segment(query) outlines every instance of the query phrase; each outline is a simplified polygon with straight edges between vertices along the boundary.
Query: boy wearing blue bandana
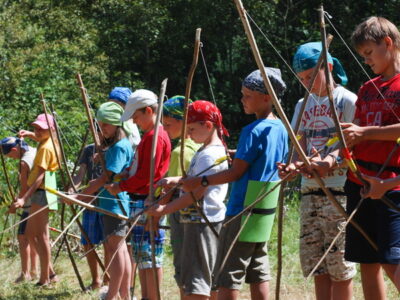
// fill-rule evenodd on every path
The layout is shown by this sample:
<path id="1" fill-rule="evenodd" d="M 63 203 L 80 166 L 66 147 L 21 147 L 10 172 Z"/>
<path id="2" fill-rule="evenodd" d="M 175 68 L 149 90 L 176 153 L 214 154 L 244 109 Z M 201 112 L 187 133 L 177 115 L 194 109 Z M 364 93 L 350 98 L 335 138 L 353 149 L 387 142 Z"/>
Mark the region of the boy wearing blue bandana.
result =
<path id="1" fill-rule="evenodd" d="M 239 214 L 244 209 L 246 194 L 250 191 L 252 183 L 262 183 L 279 180 L 276 163 L 285 161 L 287 152 L 287 133 L 282 123 L 272 112 L 272 101 L 265 88 L 260 71 L 256 70 L 247 76 L 242 83 L 242 96 L 241 101 L 246 114 L 255 114 L 257 119 L 242 129 L 236 153 L 230 169 L 212 175 L 200 177 L 193 177 L 183 180 L 183 189 L 188 192 L 200 186 L 216 185 L 233 182 L 229 200 L 227 204 L 226 221 Z M 220 233 L 217 262 L 214 271 L 214 283 L 218 290 L 218 299 L 240 299 L 239 290 L 244 282 L 250 284 L 251 298 L 259 300 L 268 298 L 270 277 L 266 238 L 261 242 L 242 241 L 240 238 L 234 245 L 222 269 L 222 261 L 225 257 L 231 244 L 241 227 L 241 217 L 223 227 Z M 282 96 L 286 88 L 279 69 L 266 68 L 267 74 L 278 97 Z M 265 228 L 262 229 L 261 235 L 265 233 Z"/>
<path id="2" fill-rule="evenodd" d="M 305 107 L 303 115 L 299 115 L 304 99 L 300 99 L 296 106 L 292 122 L 294 128 L 299 117 L 301 119 L 298 134 L 301 138 L 300 143 L 306 153 L 311 156 L 314 150 L 321 150 L 319 168 L 329 170 L 324 180 L 325 185 L 330 189 L 342 206 L 346 207 L 346 198 L 343 188 L 346 178 L 346 168 L 341 167 L 331 154 L 336 147 L 337 143 L 329 147 L 324 146 L 328 140 L 336 135 L 336 131 L 330 108 L 326 85 L 326 79 L 323 67 L 322 68 L 318 71 L 314 85 L 310 89 L 311 93 Z M 338 230 L 346 220 L 328 199 L 314 179 L 304 176 L 301 183 L 301 190 L 302 194 L 300 208 L 301 217 L 300 242 L 300 254 L 301 264 L 304 276 L 308 276 L 320 259 L 337 234 Z M 352 279 L 356 273 L 355 265 L 344 260 L 344 234 L 337 241 L 323 262 L 313 274 L 315 286 L 316 299 L 335 299 L 348 300 L 352 299 Z M 293 60 L 293 67 L 303 84 L 308 87 L 313 72 L 321 53 L 322 46 L 320 42 L 312 42 L 299 46 Z M 351 122 L 354 116 L 356 95 L 334 82 L 332 77 L 334 102 L 341 122 Z M 347 77 L 339 61 L 328 54 L 328 61 L 331 72 L 341 80 L 342 85 L 347 84 Z M 297 166 L 301 164 L 296 153 L 289 167 L 284 164 L 280 165 L 280 176 L 282 177 L 289 172 L 294 172 Z"/>

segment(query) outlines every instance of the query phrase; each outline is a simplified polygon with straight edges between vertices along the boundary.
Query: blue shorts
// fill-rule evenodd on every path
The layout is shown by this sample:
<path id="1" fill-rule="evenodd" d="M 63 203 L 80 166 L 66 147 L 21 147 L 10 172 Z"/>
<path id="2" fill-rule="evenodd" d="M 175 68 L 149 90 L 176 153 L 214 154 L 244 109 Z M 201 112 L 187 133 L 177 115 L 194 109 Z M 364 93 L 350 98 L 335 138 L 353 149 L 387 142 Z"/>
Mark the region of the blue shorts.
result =
<path id="1" fill-rule="evenodd" d="M 146 269 L 152 267 L 151 252 L 151 248 L 150 233 L 144 230 L 144 226 L 134 226 L 132 233 L 132 244 L 133 256 L 135 261 L 138 265 L 139 269 Z M 155 245 L 156 267 L 161 267 L 163 260 L 163 247 L 165 240 L 165 230 L 159 229 L 155 235 Z M 133 206 L 130 214 L 134 214 L 138 212 L 143 209 L 144 205 L 144 200 L 133 200 Z M 139 223 L 143 224 L 146 222 L 144 213 L 139 220 Z"/>
<path id="2" fill-rule="evenodd" d="M 19 224 L 18 229 L 18 230 L 17 234 L 20 235 L 24 235 L 25 233 L 26 228 L 27 220 Z M 21 216 L 21 219 L 19 220 L 22 220 L 28 217 L 29 216 L 29 212 L 26 212 L 24 211 Z"/>
<path id="3" fill-rule="evenodd" d="M 348 226 L 346 230 L 345 260 L 361 263 L 400 264 L 400 213 L 388 208 L 382 201 L 366 198 L 363 202 L 357 213 L 355 214 L 354 219 L 378 246 L 378 251 L 375 251 L 362 235 L 350 224 Z M 347 195 L 347 213 L 350 214 L 355 208 L 361 198 L 360 193 L 361 186 L 347 180 L 345 187 L 345 191 Z M 390 191 L 385 194 L 397 207 L 400 207 L 400 191 Z"/>
<path id="4" fill-rule="evenodd" d="M 97 212 L 89 210 L 86 209 L 83 213 L 83 218 L 82 225 L 90 240 L 91 244 L 95 245 L 99 244 L 103 241 L 104 237 L 103 230 L 103 223 L 101 217 Z M 81 234 L 81 243 L 82 245 L 86 245 L 88 244 L 85 238 Z"/>

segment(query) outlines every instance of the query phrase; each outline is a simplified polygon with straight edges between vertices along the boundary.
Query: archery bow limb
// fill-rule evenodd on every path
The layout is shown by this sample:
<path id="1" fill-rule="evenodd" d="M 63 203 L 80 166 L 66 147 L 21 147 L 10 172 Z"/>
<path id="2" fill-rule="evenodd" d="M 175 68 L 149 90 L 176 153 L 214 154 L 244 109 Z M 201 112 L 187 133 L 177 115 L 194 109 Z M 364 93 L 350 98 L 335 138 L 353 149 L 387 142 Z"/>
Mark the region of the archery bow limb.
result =
<path id="1" fill-rule="evenodd" d="M 183 124 L 181 132 L 181 138 L 180 161 L 180 165 L 183 177 L 186 177 L 186 174 L 184 162 L 184 155 L 185 141 L 187 133 L 186 127 L 187 129 L 188 109 L 188 105 L 190 97 L 193 78 L 198 63 L 198 59 L 199 51 L 201 43 L 200 38 L 201 32 L 201 28 L 197 28 L 196 30 L 194 47 L 193 58 L 191 66 L 188 75 L 185 92 L 184 108 L 183 119 Z"/>
<path id="2" fill-rule="evenodd" d="M 308 280 L 314 273 L 329 253 L 332 248 L 335 244 L 337 240 L 344 231 L 357 212 L 360 207 L 365 199 L 363 196 L 359 201 L 347 220 L 342 226 L 328 247 L 323 255 L 314 267 L 309 274 L 306 279 Z M 395 146 L 380 169 L 376 176 L 379 177 L 386 167 L 395 151 L 398 149 L 400 140 L 398 140 Z M 321 28 L 321 34 L 324 41 L 325 31 L 324 12 L 322 4 L 319 11 L 320 22 Z M 356 165 L 353 161 L 353 163 L 347 161 L 347 158 L 346 161 L 350 168 L 350 164 L 354 164 L 355 167 Z M 337 116 L 335 107 L 331 105 L 331 110 L 335 110 L 336 116 Z M 324 56 L 327 57 L 327 52 L 323 47 L 324 52 Z M 330 90 L 328 87 L 328 81 L 327 83 L 328 97 Z M 343 140 L 342 148 L 344 144 L 347 149 L 344 138 Z M 342 133 L 339 125 L 339 133 Z M 327 69 L 327 66 L 325 66 L 325 73 Z M 361 179 L 363 179 L 360 173 L 359 175 Z M 368 183 L 363 180 L 362 181 L 364 183 Z M 390 207 L 392 205 L 386 204 Z M 332 93 L 331 95 L 333 100 Z M 323 45 L 324 47 L 324 42 Z"/>
<path id="3" fill-rule="evenodd" d="M 282 251 L 283 229 L 283 221 L 284 199 L 284 190 L 286 186 L 287 182 L 283 182 L 281 186 L 279 193 L 278 206 L 278 232 L 277 241 L 278 245 L 277 250 L 277 276 L 275 290 L 275 296 L 276 300 L 280 300 L 280 291 L 282 272 Z M 299 142 L 301 138 L 298 134 L 301 122 L 302 117 L 306 107 L 309 97 L 311 93 L 311 90 L 314 85 L 316 78 L 321 67 L 323 62 L 323 57 L 324 56 L 320 55 L 317 63 L 313 70 L 309 84 L 306 90 L 304 95 L 302 104 L 295 123 L 294 132 Z M 289 151 L 288 158 L 288 164 L 292 161 L 293 153 L 293 146 L 291 146 Z M 334 36 L 330 35 L 327 38 L 327 46 L 329 46 Z"/>
<path id="4" fill-rule="evenodd" d="M 15 194 L 13 190 L 12 186 L 10 182 L 7 170 L 2 146 L 0 146 L 0 150 L 1 162 L 3 171 L 7 184 L 12 201 L 15 201 Z M 3 229 L 7 227 L 8 222 L 10 214 L 9 210 L 8 212 L 7 210 L 6 217 Z M 4 234 L 5 231 L 3 230 L 0 240 L 0 246 L 1 246 Z"/>
<path id="5" fill-rule="evenodd" d="M 55 141 L 49 120 L 47 111 L 46 104 L 43 94 L 41 92 L 40 96 L 49 132 L 53 147 L 56 157 L 62 180 L 64 187 L 67 186 L 63 171 L 61 162 L 58 150 L 59 150 L 57 146 Z M 65 234 L 64 239 L 67 249 L 68 255 L 72 265 L 82 291 L 85 291 L 85 287 L 81 276 L 78 269 L 74 258 L 72 252 L 69 242 Z M 64 221 L 65 207 L 65 203 L 62 204 L 61 223 L 61 230 L 64 230 Z M 58 133 L 58 127 L 54 119 L 55 125 L 56 133 Z M 61 141 L 59 139 L 58 143 L 61 151 L 62 147 Z"/>
<path id="6" fill-rule="evenodd" d="M 351 171 L 363 185 L 367 187 L 369 184 L 362 176 L 360 171 L 356 163 L 353 159 L 351 153 L 346 144 L 337 113 L 334 103 L 332 89 L 331 78 L 327 76 L 327 81 L 326 83 L 330 105 L 336 129 L 339 134 L 339 140 L 341 144 L 342 149 L 342 153 L 345 161 Z M 321 35 L 323 39 L 323 50 L 325 58 L 325 75 L 330 74 L 328 65 L 326 57 L 327 57 L 326 37 L 325 26 L 325 16 L 323 6 L 322 4 L 319 11 L 320 17 Z M 400 209 L 395 205 L 384 195 L 380 200 L 386 205 L 395 211 L 400 212 Z"/>
<path id="7" fill-rule="evenodd" d="M 282 121 L 297 152 L 307 168 L 311 166 L 310 162 L 300 145 L 281 106 L 269 79 L 266 73 L 264 65 L 247 18 L 242 2 L 239 0 L 234 0 L 245 30 L 247 36 L 255 59 L 264 81 L 265 85 L 276 110 Z M 325 185 L 320 176 L 314 171 L 311 172 L 314 179 L 327 196 L 328 198 L 345 218 L 349 218 L 346 212 L 331 192 Z M 373 248 L 377 249 L 376 245 L 360 226 L 352 219 L 352 224 L 369 242 Z"/>
<path id="8" fill-rule="evenodd" d="M 159 96 L 157 112 L 152 142 L 150 168 L 149 189 L 149 193 L 151 204 L 155 202 L 154 194 L 155 190 L 154 188 L 155 166 L 155 162 L 156 150 L 158 142 L 158 136 L 161 119 L 163 108 L 163 101 L 165 94 L 167 82 L 168 79 L 164 79 L 162 82 Z M 161 299 L 160 288 L 157 272 L 156 264 L 155 251 L 155 244 L 154 221 L 154 217 L 149 217 L 150 227 L 151 254 L 152 263 L 153 277 L 156 286 L 157 298 L 159 300 Z"/>
<path id="9" fill-rule="evenodd" d="M 184 107 L 183 120 L 183 124 L 181 133 L 180 156 L 180 166 L 183 179 L 187 176 L 186 169 L 185 171 L 184 157 L 185 139 L 187 134 L 187 130 L 188 108 L 188 103 L 190 98 L 191 90 L 192 83 L 194 75 L 198 62 L 198 58 L 200 50 L 201 42 L 200 40 L 201 28 L 196 28 L 195 40 L 193 58 L 191 66 L 189 72 L 186 84 L 185 95 Z M 193 193 L 194 192 L 189 192 L 190 196 L 191 196 L 194 207 L 205 222 L 210 228 L 213 233 L 216 237 L 220 237 L 218 233 L 207 217 L 204 213 L 201 206 L 200 206 Z"/>

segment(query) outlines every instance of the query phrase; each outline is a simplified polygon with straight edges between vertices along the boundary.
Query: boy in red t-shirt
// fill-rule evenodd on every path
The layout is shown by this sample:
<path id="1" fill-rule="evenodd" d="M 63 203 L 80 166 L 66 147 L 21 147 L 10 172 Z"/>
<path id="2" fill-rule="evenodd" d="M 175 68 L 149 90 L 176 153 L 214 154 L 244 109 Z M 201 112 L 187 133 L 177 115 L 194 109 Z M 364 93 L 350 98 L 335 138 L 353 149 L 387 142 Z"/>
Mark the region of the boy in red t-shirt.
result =
<path id="1" fill-rule="evenodd" d="M 125 121 L 131 118 L 139 127 L 144 133 L 140 142 L 136 150 L 132 165 L 129 170 L 129 178 L 120 182 L 107 185 L 105 187 L 110 193 L 114 195 L 123 191 L 127 191 L 132 199 L 134 209 L 132 214 L 144 208 L 144 202 L 149 193 L 149 188 L 151 153 L 152 143 L 156 119 L 157 103 L 157 97 L 153 92 L 143 89 L 139 89 L 130 95 L 123 114 L 120 120 Z M 138 266 L 140 279 L 142 286 L 142 298 L 156 299 L 156 285 L 153 277 L 152 270 L 150 236 L 143 226 L 134 226 L 132 241 L 133 255 Z M 159 181 L 168 172 L 171 149 L 170 140 L 162 125 L 160 125 L 157 143 L 154 166 L 155 170 L 154 182 Z M 158 280 L 161 283 L 162 271 L 162 262 L 163 246 L 165 238 L 165 234 L 164 230 L 158 229 L 155 235 L 156 257 L 156 264 Z M 145 222 L 145 216 L 139 220 L 139 223 Z"/>
<path id="2" fill-rule="evenodd" d="M 370 66 L 373 72 L 379 76 L 365 83 L 359 90 L 354 123 L 341 123 L 348 147 L 353 149 L 353 155 L 361 172 L 370 176 L 376 176 L 385 165 L 383 172 L 379 175 L 381 179 L 393 178 L 400 174 L 400 152 L 399 148 L 393 151 L 400 133 L 400 33 L 394 24 L 386 19 L 379 17 L 371 17 L 357 26 L 352 35 L 352 41 L 358 53 L 363 57 L 366 64 Z M 386 299 L 382 267 L 400 292 L 400 280 L 395 278 L 396 267 L 400 262 L 400 214 L 387 207 L 383 202 L 367 198 L 363 202 L 354 218 L 368 234 L 378 244 L 378 251 L 375 251 L 353 226 L 349 225 L 346 232 L 346 245 L 345 256 L 347 260 L 360 263 L 362 282 L 365 299 Z M 345 189 L 347 196 L 347 210 L 349 214 L 354 210 L 361 198 L 360 192 L 364 186 L 353 173 L 349 171 Z M 396 186 L 385 194 L 394 204 L 400 207 L 400 186 Z"/>

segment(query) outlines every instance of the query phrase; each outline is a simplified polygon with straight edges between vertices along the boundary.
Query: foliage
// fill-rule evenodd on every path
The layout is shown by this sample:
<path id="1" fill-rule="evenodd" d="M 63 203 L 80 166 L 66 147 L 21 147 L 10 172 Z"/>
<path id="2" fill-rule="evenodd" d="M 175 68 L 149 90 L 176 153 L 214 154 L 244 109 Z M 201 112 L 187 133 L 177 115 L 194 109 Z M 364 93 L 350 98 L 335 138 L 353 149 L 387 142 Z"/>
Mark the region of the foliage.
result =
<path id="1" fill-rule="evenodd" d="M 234 147 L 239 129 L 252 120 L 252 116 L 245 116 L 240 105 L 240 83 L 244 76 L 256 68 L 233 1 L 175 0 L 113 0 L 89 1 L 75 0 L 69 1 L 33 0 L 3 1 L 0 12 L 1 35 L 0 40 L 0 96 L 1 100 L 0 111 L 1 118 L 12 128 L 12 132 L 5 131 L 0 133 L 14 134 L 18 129 L 25 128 L 42 109 L 39 103 L 39 94 L 43 92 L 47 101 L 53 103 L 61 119 L 66 138 L 71 144 L 68 154 L 72 160 L 78 150 L 77 136 L 82 136 L 86 126 L 75 75 L 81 73 L 95 108 L 100 104 L 113 86 L 128 86 L 133 89 L 143 87 L 157 91 L 162 78 L 169 77 L 167 95 L 184 94 L 186 77 L 192 57 L 192 51 L 195 28 L 201 27 L 203 47 L 212 86 L 218 104 L 224 113 L 225 123 L 232 133 L 230 145 Z M 319 39 L 318 15 L 315 9 L 320 5 L 320 1 L 247 0 L 244 4 L 250 16 L 263 31 L 286 62 L 289 62 L 298 44 Z M 364 18 L 372 14 L 380 14 L 396 21 L 397 8 L 396 1 L 359 1 L 345 2 L 337 0 L 326 3 L 326 10 L 333 16 L 332 21 L 347 42 L 353 28 Z M 258 30 L 253 26 L 264 61 L 267 65 L 281 68 L 290 89 L 282 101 L 290 119 L 294 105 L 303 92 L 288 68 Z M 350 79 L 349 87 L 355 91 L 366 78 L 336 35 L 331 52 L 342 60 Z M 193 85 L 192 99 L 212 99 L 204 67 L 200 61 Z"/>

